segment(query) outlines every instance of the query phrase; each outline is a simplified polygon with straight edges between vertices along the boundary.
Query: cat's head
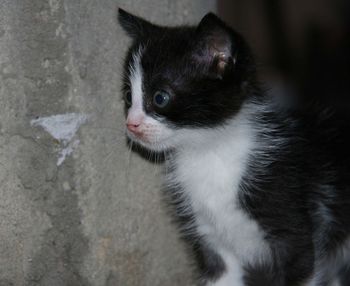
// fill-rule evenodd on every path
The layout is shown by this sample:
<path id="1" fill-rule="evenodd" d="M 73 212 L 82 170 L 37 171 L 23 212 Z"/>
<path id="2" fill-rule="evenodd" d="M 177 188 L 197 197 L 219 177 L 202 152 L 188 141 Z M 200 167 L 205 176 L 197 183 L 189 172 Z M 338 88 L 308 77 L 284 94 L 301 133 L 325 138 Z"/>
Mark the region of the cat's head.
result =
<path id="1" fill-rule="evenodd" d="M 239 111 L 248 92 L 249 84 L 255 77 L 255 69 L 248 49 L 241 36 L 235 32 L 216 16 L 211 13 L 207 14 L 196 27 L 163 27 L 155 25 L 120 9 L 118 18 L 121 25 L 128 34 L 134 40 L 125 63 L 123 91 L 127 117 L 126 121 L 128 137 L 148 149 L 158 151 L 175 148 L 187 140 L 191 140 L 191 134 L 204 133 L 224 124 Z"/>

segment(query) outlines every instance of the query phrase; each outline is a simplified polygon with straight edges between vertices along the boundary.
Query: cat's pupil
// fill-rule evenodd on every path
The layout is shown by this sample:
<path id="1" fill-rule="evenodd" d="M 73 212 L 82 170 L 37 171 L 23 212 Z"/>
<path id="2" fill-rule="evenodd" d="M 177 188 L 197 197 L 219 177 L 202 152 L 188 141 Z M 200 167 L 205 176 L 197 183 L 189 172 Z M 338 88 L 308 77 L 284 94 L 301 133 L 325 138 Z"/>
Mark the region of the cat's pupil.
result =
<path id="1" fill-rule="evenodd" d="M 164 102 L 164 96 L 160 94 L 159 93 L 156 97 L 156 102 L 159 106 L 160 105 Z"/>
<path id="2" fill-rule="evenodd" d="M 170 99 L 170 97 L 168 93 L 164 91 L 157 91 L 154 96 L 154 104 L 158 107 L 162 108 L 166 106 L 168 103 Z"/>

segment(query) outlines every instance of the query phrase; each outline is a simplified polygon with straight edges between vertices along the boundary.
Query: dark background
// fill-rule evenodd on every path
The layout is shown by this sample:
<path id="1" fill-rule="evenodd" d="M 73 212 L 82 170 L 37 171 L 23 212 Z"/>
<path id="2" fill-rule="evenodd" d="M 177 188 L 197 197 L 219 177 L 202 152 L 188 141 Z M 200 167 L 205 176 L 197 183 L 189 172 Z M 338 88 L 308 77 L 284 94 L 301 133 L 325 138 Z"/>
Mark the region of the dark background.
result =
<path id="1" fill-rule="evenodd" d="M 286 92 L 291 92 L 304 97 L 311 97 L 336 103 L 338 108 L 345 106 L 349 108 L 348 100 L 349 86 L 349 70 L 350 1 L 345 0 L 218 0 L 218 12 L 221 17 L 239 32 L 244 35 L 252 48 L 257 60 L 257 65 L 260 77 L 271 83 L 271 86 L 281 88 Z"/>

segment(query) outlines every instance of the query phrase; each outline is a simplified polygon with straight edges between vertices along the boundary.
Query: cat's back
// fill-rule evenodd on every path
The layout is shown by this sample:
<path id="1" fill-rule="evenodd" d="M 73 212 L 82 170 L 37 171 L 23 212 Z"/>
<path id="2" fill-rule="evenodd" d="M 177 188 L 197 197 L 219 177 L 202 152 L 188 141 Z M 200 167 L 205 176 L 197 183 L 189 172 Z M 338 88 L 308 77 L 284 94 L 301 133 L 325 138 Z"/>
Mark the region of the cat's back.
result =
<path id="1" fill-rule="evenodd" d="M 321 255 L 334 264 L 349 259 L 350 215 L 350 165 L 348 161 L 350 141 L 347 132 L 349 126 L 348 115 L 324 108 L 319 108 L 288 110 L 279 109 L 275 106 L 266 110 L 256 119 L 258 148 L 257 152 L 253 153 L 248 167 L 249 171 L 242 182 L 246 191 L 242 196 L 242 203 L 248 212 L 268 234 L 266 238 L 271 242 L 286 241 L 295 247 L 290 250 L 296 254 L 308 250 L 310 254 L 319 263 Z"/>

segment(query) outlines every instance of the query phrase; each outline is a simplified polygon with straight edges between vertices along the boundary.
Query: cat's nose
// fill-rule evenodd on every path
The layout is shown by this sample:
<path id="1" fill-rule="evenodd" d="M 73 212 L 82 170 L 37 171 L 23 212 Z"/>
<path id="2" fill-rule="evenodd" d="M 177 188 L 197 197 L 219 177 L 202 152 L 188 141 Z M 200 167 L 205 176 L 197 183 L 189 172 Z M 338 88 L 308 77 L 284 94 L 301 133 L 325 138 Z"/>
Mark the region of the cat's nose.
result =
<path id="1" fill-rule="evenodd" d="M 135 134 L 135 135 L 139 135 L 141 132 L 142 134 L 141 130 L 143 118 L 140 114 L 136 113 L 129 112 L 126 122 L 127 127 L 128 131 L 129 131 Z"/>
<path id="2" fill-rule="evenodd" d="M 136 123 L 127 123 L 127 126 L 128 130 L 134 133 L 139 133 L 140 129 L 139 130 L 140 124 Z"/>

